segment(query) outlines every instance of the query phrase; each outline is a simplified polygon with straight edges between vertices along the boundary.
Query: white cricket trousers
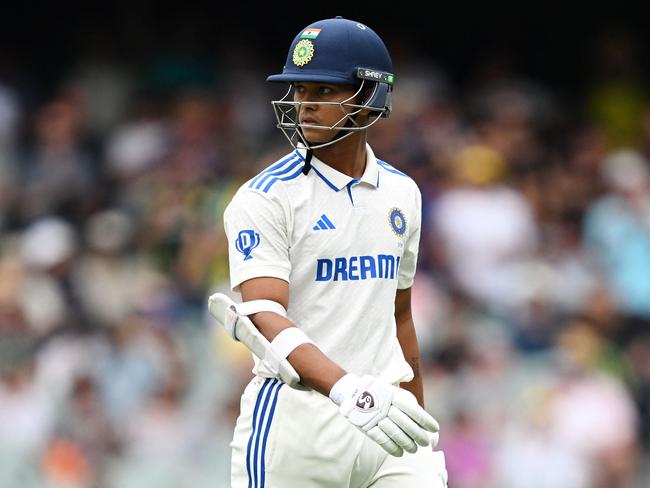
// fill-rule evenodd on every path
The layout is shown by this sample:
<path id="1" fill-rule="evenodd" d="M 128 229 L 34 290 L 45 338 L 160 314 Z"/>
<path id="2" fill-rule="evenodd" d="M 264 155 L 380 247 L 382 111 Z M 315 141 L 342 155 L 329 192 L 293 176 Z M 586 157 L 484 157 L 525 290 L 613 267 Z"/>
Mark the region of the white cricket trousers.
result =
<path id="1" fill-rule="evenodd" d="M 441 473 L 445 470 L 443 452 L 421 447 L 415 454 L 404 453 L 400 458 L 391 456 L 347 421 L 330 399 L 314 391 L 301 391 L 293 389 L 276 379 L 255 377 L 247 386 L 241 398 L 241 411 L 236 424 L 232 443 L 231 488 L 445 488 Z"/>

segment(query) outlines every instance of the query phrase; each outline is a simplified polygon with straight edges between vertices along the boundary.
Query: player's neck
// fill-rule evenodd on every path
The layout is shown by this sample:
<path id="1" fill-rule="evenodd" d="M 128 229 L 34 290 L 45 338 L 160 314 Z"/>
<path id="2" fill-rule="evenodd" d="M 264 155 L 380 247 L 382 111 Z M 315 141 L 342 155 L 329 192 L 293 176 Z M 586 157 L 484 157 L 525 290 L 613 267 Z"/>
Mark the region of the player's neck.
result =
<path id="1" fill-rule="evenodd" d="M 353 178 L 361 178 L 365 170 L 366 160 L 366 142 L 365 133 L 361 132 L 353 135 L 334 144 L 314 150 L 314 156 L 336 170 Z"/>

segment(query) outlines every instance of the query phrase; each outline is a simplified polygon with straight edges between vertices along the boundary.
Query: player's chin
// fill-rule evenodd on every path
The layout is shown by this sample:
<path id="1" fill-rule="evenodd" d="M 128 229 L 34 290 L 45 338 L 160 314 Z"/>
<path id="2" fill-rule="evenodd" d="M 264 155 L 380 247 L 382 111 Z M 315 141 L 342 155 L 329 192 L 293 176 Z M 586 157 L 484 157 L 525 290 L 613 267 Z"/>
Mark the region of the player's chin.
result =
<path id="1" fill-rule="evenodd" d="M 305 140 L 311 144 L 322 144 L 331 141 L 333 136 L 330 130 L 318 129 L 311 129 L 303 126 L 302 129 L 303 136 L 305 137 Z"/>

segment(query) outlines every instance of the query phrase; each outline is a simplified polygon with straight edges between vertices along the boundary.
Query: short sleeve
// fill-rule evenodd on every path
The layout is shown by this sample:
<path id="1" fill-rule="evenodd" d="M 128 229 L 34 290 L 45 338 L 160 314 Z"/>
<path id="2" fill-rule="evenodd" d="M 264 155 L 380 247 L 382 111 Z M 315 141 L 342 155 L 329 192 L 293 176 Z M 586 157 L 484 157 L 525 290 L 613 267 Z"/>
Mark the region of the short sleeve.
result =
<path id="1" fill-rule="evenodd" d="M 404 248 L 404 252 L 399 266 L 398 289 L 406 289 L 411 287 L 414 281 L 417 264 L 417 259 L 418 255 L 421 230 L 422 208 L 421 195 L 419 190 L 415 184 L 415 201 L 413 206 L 414 210 L 412 214 L 412 223 L 407 222 L 408 230 L 408 236 L 405 241 Z"/>
<path id="2" fill-rule="evenodd" d="M 288 281 L 291 270 L 286 219 L 283 207 L 277 198 L 255 191 L 239 191 L 224 212 L 224 227 L 228 241 L 231 287 L 233 291 L 239 292 L 239 285 L 246 280 L 258 277 L 274 277 Z"/>

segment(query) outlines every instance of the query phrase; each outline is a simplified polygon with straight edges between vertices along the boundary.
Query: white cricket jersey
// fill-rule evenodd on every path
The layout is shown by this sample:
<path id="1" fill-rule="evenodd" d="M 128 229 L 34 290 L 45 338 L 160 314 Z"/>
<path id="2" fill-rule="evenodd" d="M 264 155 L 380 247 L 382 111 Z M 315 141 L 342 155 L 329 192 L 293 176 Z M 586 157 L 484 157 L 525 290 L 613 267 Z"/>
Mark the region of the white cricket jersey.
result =
<path id="1" fill-rule="evenodd" d="M 240 187 L 225 211 L 224 224 L 229 243 L 229 257 L 232 289 L 237 292 L 241 283 L 254 277 L 275 277 L 289 282 L 288 317 L 311 338 L 326 355 L 350 373 L 375 375 L 391 383 L 412 380 L 413 373 L 403 354 L 396 336 L 394 309 L 396 290 L 408 288 L 412 285 L 416 268 L 421 222 L 421 194 L 415 182 L 405 174 L 375 157 L 368 145 L 366 167 L 361 179 L 351 178 L 313 157 L 308 175 L 303 174 L 305 150 L 296 150 L 267 168 Z M 254 373 L 263 376 L 272 376 L 256 357 Z"/>

